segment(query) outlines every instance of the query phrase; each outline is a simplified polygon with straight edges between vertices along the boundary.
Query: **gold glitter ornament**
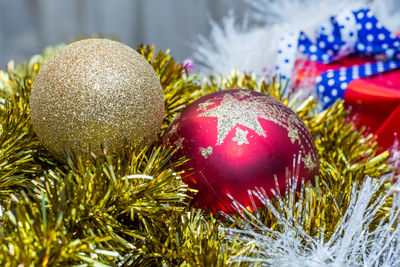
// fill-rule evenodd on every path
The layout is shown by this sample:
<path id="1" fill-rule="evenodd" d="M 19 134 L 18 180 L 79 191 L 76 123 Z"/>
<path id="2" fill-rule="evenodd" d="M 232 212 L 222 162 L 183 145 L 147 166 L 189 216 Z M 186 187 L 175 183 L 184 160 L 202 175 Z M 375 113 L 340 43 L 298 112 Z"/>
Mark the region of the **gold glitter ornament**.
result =
<path id="1" fill-rule="evenodd" d="M 143 57 L 130 47 L 115 41 L 104 39 L 88 39 L 75 42 L 65 47 L 58 52 L 43 65 L 33 85 L 30 101 L 31 113 L 33 128 L 39 139 L 50 152 L 61 161 L 65 161 L 66 157 L 65 150 L 69 153 L 75 153 L 82 148 L 86 149 L 90 146 L 92 151 L 96 153 L 101 152 L 101 145 L 107 143 L 107 149 L 109 153 L 119 152 L 130 146 L 144 146 L 150 144 L 155 138 L 160 129 L 164 114 L 164 98 L 162 89 L 159 79 L 151 66 Z"/>

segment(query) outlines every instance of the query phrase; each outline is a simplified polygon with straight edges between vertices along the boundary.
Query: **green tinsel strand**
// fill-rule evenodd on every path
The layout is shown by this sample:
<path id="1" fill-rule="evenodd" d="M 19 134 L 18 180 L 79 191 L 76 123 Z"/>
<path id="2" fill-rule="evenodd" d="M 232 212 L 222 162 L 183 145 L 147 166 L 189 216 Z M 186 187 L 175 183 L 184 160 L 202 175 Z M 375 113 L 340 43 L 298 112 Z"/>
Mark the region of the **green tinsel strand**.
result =
<path id="1" fill-rule="evenodd" d="M 34 56 L 29 63 L 19 65 L 15 67 L 14 62 L 10 62 L 7 67 L 7 72 L 0 72 L 0 97 L 1 101 L 0 108 L 0 202 L 3 203 L 9 198 L 9 194 L 22 187 L 33 189 L 31 181 L 34 176 L 43 174 L 44 170 L 55 165 L 55 162 L 42 147 L 33 132 L 30 119 L 29 102 L 30 92 L 35 78 L 43 62 L 53 53 L 54 49 L 49 48 L 45 51 L 43 56 Z"/>

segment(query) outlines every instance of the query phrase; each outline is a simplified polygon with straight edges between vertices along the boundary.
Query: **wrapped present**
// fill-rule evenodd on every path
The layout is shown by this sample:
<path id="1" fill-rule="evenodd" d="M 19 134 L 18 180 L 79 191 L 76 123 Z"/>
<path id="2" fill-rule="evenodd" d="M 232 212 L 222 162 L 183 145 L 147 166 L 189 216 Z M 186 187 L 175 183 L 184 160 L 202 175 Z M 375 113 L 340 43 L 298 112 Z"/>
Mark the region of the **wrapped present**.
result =
<path id="1" fill-rule="evenodd" d="M 295 67 L 296 87 L 302 87 L 302 84 L 309 84 L 314 82 L 315 88 L 323 103 L 325 98 L 325 107 L 337 98 L 343 98 L 347 107 L 348 106 L 355 123 L 359 127 L 365 126 L 368 132 L 376 133 L 379 145 L 384 148 L 388 148 L 393 144 L 396 133 L 400 133 L 400 70 L 394 70 L 379 74 L 361 78 L 354 79 L 347 83 L 347 80 L 342 83 L 338 83 L 337 87 L 331 86 L 331 88 L 320 83 L 324 80 L 327 85 L 329 81 L 328 74 L 332 71 L 348 70 L 356 66 L 364 66 L 369 63 L 374 64 L 373 60 L 357 56 L 350 56 L 328 64 L 302 59 L 297 60 L 296 65 L 301 67 Z"/>
<path id="2" fill-rule="evenodd" d="M 369 9 L 361 9 L 356 11 L 346 10 L 318 26 L 315 31 L 315 36 L 309 37 L 303 32 L 292 34 L 287 34 L 281 38 L 278 60 L 276 70 L 281 72 L 282 77 L 294 77 L 297 87 L 313 86 L 324 108 L 329 107 L 337 98 L 342 98 L 350 109 L 355 121 L 358 126 L 366 126 L 368 130 L 378 136 L 378 142 L 381 147 L 387 148 L 393 144 L 396 133 L 400 132 L 400 70 L 396 70 L 400 67 L 399 55 L 400 51 L 400 38 L 385 28 L 377 19 Z M 293 60 L 293 46 L 306 57 Z"/>

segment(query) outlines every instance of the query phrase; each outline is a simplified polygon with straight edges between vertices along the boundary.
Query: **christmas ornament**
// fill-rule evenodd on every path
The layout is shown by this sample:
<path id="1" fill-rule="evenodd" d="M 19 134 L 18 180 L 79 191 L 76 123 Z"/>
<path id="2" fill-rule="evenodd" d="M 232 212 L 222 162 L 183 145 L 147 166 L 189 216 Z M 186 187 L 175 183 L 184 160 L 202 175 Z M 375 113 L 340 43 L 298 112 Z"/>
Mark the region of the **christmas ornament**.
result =
<path id="1" fill-rule="evenodd" d="M 280 191 L 284 193 L 288 171 L 292 169 L 294 155 L 301 153 L 301 160 L 299 166 L 299 177 L 311 181 L 318 172 L 318 156 L 312 137 L 299 117 L 289 108 L 275 98 L 262 93 L 249 90 L 234 89 L 216 92 L 203 97 L 189 105 L 183 111 L 173 122 L 167 130 L 166 138 L 178 148 L 178 156 L 185 156 L 190 159 L 184 167 L 188 171 L 184 177 L 185 181 L 199 192 L 194 197 L 195 204 L 203 208 L 207 208 L 213 211 L 235 212 L 231 206 L 232 198 L 246 207 L 252 207 L 249 191 L 258 188 L 262 188 L 271 196 L 271 189 L 277 189 L 274 176 L 276 176 Z"/>
<path id="2" fill-rule="evenodd" d="M 103 39 L 89 39 L 72 43 L 59 51 L 42 67 L 33 85 L 30 103 L 33 127 L 39 139 L 54 156 L 63 161 L 65 157 L 64 149 L 70 153 L 76 153 L 80 148 L 86 149 L 90 145 L 92 152 L 101 152 L 101 144 L 107 144 L 108 152 L 118 152 L 128 146 L 144 146 L 152 142 L 160 128 L 163 117 L 164 109 L 163 93 L 159 79 L 150 64 L 140 55 L 130 47 L 114 41 Z"/>

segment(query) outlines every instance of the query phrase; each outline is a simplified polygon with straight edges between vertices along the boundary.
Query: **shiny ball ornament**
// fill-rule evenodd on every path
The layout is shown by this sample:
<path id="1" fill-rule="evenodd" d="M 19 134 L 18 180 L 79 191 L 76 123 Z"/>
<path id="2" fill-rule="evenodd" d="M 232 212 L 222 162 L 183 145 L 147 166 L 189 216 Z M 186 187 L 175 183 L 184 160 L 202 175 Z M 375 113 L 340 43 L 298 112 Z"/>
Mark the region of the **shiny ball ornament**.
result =
<path id="1" fill-rule="evenodd" d="M 186 171 L 183 177 L 190 187 L 199 190 L 193 199 L 195 206 L 215 212 L 237 213 L 237 210 L 233 208 L 232 199 L 234 199 L 245 207 L 254 208 L 248 190 L 263 189 L 269 196 L 273 196 L 271 189 L 278 189 L 273 176 L 276 176 L 281 194 L 285 192 L 289 172 L 293 173 L 293 161 L 301 156 L 297 165 L 299 178 L 308 181 L 313 181 L 318 172 L 319 162 L 316 148 L 312 138 L 301 119 L 289 108 L 281 102 L 271 96 L 250 90 L 233 89 L 216 92 L 205 96 L 188 105 L 183 111 L 171 124 L 167 130 L 165 138 L 178 148 L 177 157 L 184 156 L 190 159 L 182 168 Z M 253 197 L 256 206 L 262 207 L 261 201 Z"/>
<path id="2" fill-rule="evenodd" d="M 80 150 L 90 147 L 92 152 L 100 153 L 102 145 L 106 144 L 108 153 L 120 152 L 126 148 L 135 145 L 140 147 L 148 144 L 155 140 L 157 134 L 160 129 L 164 113 L 164 99 L 161 84 L 153 68 L 143 57 L 130 47 L 115 41 L 103 39 L 89 39 L 71 43 L 59 51 L 42 66 L 33 85 L 30 101 L 31 115 L 33 128 L 42 144 L 58 159 L 65 162 L 66 158 L 65 151 L 74 154 Z"/>

